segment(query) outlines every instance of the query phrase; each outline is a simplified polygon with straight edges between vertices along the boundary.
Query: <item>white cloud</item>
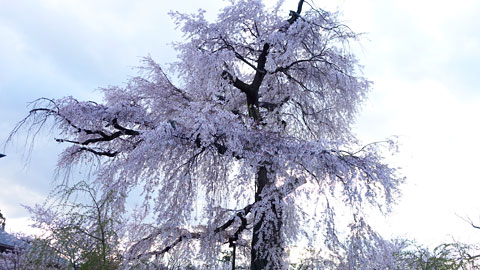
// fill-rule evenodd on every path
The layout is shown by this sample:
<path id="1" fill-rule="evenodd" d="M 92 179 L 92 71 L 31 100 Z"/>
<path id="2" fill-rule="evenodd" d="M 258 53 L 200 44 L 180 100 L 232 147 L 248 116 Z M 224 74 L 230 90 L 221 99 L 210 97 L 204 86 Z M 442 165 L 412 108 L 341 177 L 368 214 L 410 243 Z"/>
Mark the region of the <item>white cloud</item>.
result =
<path id="1" fill-rule="evenodd" d="M 29 215 L 25 208 L 21 205 L 31 205 L 44 202 L 45 196 L 32 189 L 29 188 L 25 185 L 20 185 L 9 179 L 2 177 L 1 176 L 0 181 L 1 190 L 0 188 L 0 209 L 3 215 L 6 219 L 6 230 L 9 232 L 18 232 L 29 233 L 32 229 L 28 227 L 29 222 L 27 216 Z"/>
<path id="2" fill-rule="evenodd" d="M 477 139 L 480 135 L 480 126 L 475 124 L 480 113 L 480 96 L 466 100 L 459 97 L 456 92 L 435 80 L 428 79 L 417 82 L 410 82 L 391 77 L 374 78 L 376 83 L 372 98 L 366 107 L 359 121 L 359 132 L 365 141 L 380 140 L 379 136 L 399 135 L 400 153 L 391 161 L 402 167 L 402 172 L 407 178 L 407 184 L 403 190 L 404 195 L 389 221 L 390 232 L 407 235 L 428 243 L 437 243 L 441 241 L 450 241 L 452 237 L 469 242 L 476 241 L 471 236 L 477 232 L 468 229 L 468 225 L 456 215 L 475 217 L 480 214 L 480 206 L 477 192 L 480 188 L 480 183 L 477 172 L 477 154 L 480 150 L 480 144 Z"/>

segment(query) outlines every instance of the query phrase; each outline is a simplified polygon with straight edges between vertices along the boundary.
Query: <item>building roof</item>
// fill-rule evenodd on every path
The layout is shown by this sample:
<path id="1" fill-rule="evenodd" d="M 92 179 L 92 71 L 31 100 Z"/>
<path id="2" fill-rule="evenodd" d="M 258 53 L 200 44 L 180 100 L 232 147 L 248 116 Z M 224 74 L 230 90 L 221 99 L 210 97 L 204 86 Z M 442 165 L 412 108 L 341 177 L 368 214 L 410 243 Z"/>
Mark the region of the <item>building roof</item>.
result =
<path id="1" fill-rule="evenodd" d="M 12 248 L 12 249 L 16 246 L 18 246 L 22 244 L 23 242 L 17 238 L 10 234 L 0 230 L 0 245 L 1 247 Z"/>

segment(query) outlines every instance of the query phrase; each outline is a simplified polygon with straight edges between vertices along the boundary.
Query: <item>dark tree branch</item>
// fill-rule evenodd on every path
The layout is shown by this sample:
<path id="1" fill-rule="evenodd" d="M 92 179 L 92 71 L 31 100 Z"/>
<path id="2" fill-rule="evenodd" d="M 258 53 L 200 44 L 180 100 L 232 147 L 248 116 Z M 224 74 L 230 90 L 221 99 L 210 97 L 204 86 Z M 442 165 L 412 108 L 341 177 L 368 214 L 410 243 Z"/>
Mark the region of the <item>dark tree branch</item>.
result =
<path id="1" fill-rule="evenodd" d="M 101 156 L 114 157 L 119 153 L 117 152 L 99 151 L 90 148 L 84 147 L 82 147 L 78 150 L 86 151 L 90 152 L 96 155 Z"/>
<path id="2" fill-rule="evenodd" d="M 113 127 L 120 131 L 121 131 L 122 134 L 120 135 L 129 135 L 133 136 L 140 135 L 140 132 L 130 129 L 128 129 L 119 125 L 118 122 L 117 118 L 114 118 L 112 121 Z"/>
<path id="3" fill-rule="evenodd" d="M 285 99 L 278 103 L 264 102 L 260 102 L 259 100 L 259 107 L 264 108 L 270 111 L 272 111 L 276 108 L 281 106 L 290 100 L 290 97 L 286 97 Z"/>
<path id="4" fill-rule="evenodd" d="M 476 229 L 480 229 L 480 225 L 475 225 L 475 224 L 470 218 L 466 218 L 459 216 L 460 218 L 469 223 L 472 227 Z"/>
<path id="5" fill-rule="evenodd" d="M 150 252 L 143 255 L 138 256 L 137 259 L 142 256 L 152 256 L 161 255 L 169 251 L 184 240 L 189 239 L 199 239 L 204 235 L 200 233 L 186 233 L 179 236 L 170 244 L 166 246 L 162 249 L 157 251 Z M 245 218 L 247 214 L 249 214 L 254 204 L 249 204 L 244 208 L 236 213 L 232 218 L 222 225 L 214 229 L 214 233 L 216 234 L 224 231 L 230 227 L 234 223 L 237 218 Z M 156 237 L 157 234 L 153 235 L 150 235 L 144 238 L 135 244 L 132 248 L 134 248 L 143 241 L 149 240 L 153 237 Z"/>
<path id="6" fill-rule="evenodd" d="M 213 143 L 209 146 L 213 146 L 216 149 L 218 153 L 222 155 L 226 153 L 228 149 L 225 145 L 221 144 L 219 141 L 223 136 L 224 138 L 224 134 L 220 134 L 222 135 L 214 135 L 215 139 Z M 196 147 L 198 148 L 202 148 L 202 152 L 204 149 L 205 151 L 208 146 L 202 146 L 202 144 L 201 140 L 199 136 L 197 136 L 194 142 Z M 233 156 L 238 159 L 240 159 L 242 158 L 234 153 L 232 153 Z"/>
<path id="7" fill-rule="evenodd" d="M 239 79 L 238 78 L 234 78 L 234 76 L 227 71 L 223 71 L 221 75 L 223 79 L 227 80 L 232 85 L 240 90 L 245 93 L 248 93 L 249 89 L 249 85 L 245 83 Z"/>
<path id="8" fill-rule="evenodd" d="M 297 189 L 297 188 L 306 183 L 306 180 L 304 179 L 295 178 L 293 181 L 286 182 L 286 183 L 282 185 L 279 189 L 280 196 L 280 200 L 284 198 Z"/>
<path id="9" fill-rule="evenodd" d="M 63 139 L 54 139 L 58 142 L 67 142 L 80 145 L 87 145 L 96 143 L 101 142 L 106 142 L 111 141 L 123 135 L 135 136 L 140 135 L 140 132 L 120 126 L 116 118 L 113 119 L 111 125 L 119 131 L 113 133 L 109 135 L 105 131 L 99 130 L 93 130 L 81 128 L 76 125 L 69 119 L 63 115 L 58 111 L 46 108 L 38 108 L 30 110 L 30 114 L 32 115 L 38 112 L 44 112 L 47 114 L 52 114 L 57 116 L 64 120 L 67 123 L 78 132 L 82 132 L 88 135 L 98 135 L 101 137 L 91 138 L 84 141 L 75 141 Z M 94 151 L 87 150 L 93 153 Z"/>
<path id="10" fill-rule="evenodd" d="M 171 244 L 163 248 L 162 250 L 153 252 L 147 253 L 144 255 L 150 256 L 157 255 L 161 255 L 167 252 L 173 248 L 178 244 L 182 242 L 183 240 L 188 239 L 197 239 L 201 237 L 201 234 L 199 233 L 190 233 L 179 236 L 172 244 Z"/>
<path id="11" fill-rule="evenodd" d="M 235 242 L 239 239 L 239 235 L 246 229 L 248 224 L 247 219 L 245 216 L 239 216 L 241 223 L 240 225 L 235 232 L 232 237 L 229 238 L 229 246 L 232 247 L 236 246 L 236 244 Z"/>
<path id="12" fill-rule="evenodd" d="M 235 48 L 222 37 L 219 38 L 224 42 L 226 48 L 234 52 L 236 58 L 247 64 L 249 66 L 255 70 L 257 70 L 257 68 L 244 57 L 239 53 L 235 50 Z"/>
<path id="13" fill-rule="evenodd" d="M 313 91 L 311 90 L 303 83 L 299 80 L 298 80 L 291 75 L 286 71 L 282 71 L 283 74 L 289 79 L 296 83 L 303 89 L 306 91 Z"/>
<path id="14" fill-rule="evenodd" d="M 99 135 L 103 137 L 107 137 L 108 136 L 105 132 L 97 130 L 94 130 L 84 129 L 77 126 L 69 119 L 64 116 L 58 111 L 46 108 L 38 108 L 30 110 L 30 115 L 36 114 L 38 112 L 44 112 L 48 114 L 52 114 L 57 116 L 61 118 L 78 132 L 83 132 L 88 135 L 92 135 L 94 134 Z M 52 100 L 51 103 L 55 104 Z"/>
<path id="15" fill-rule="evenodd" d="M 288 19 L 289 24 L 293 24 L 300 16 L 300 12 L 301 13 L 304 0 L 300 0 L 297 7 L 297 11 L 290 11 L 290 14 L 288 15 L 292 16 Z"/>
<path id="16" fill-rule="evenodd" d="M 301 63 L 310 62 L 320 62 L 330 65 L 328 66 L 333 66 L 333 63 L 332 63 L 321 57 L 324 55 L 320 54 L 317 54 L 312 56 L 308 59 L 300 59 L 289 64 L 285 66 L 278 67 L 273 71 L 268 73 L 273 74 L 274 74 L 278 72 L 283 72 L 287 71 L 294 66 Z M 337 71 L 339 70 L 337 69 L 336 69 Z"/>
<path id="17" fill-rule="evenodd" d="M 259 87 L 260 87 L 266 72 L 265 70 L 266 58 L 269 52 L 270 46 L 270 44 L 266 43 L 265 43 L 257 61 L 257 67 L 256 71 L 251 87 L 258 91 Z"/>
<path id="18" fill-rule="evenodd" d="M 229 237 L 229 244 L 239 239 L 239 235 L 247 228 L 247 216 L 258 201 L 244 207 L 244 208 L 238 211 L 228 220 L 220 226 L 216 227 L 213 231 L 213 233 L 217 234 L 225 231 L 234 224 L 237 219 L 240 219 L 241 223 L 239 227 L 235 231 L 231 237 Z M 188 232 L 181 235 L 176 238 L 172 243 L 157 251 L 153 251 L 137 257 L 138 258 L 145 255 L 150 256 L 161 255 L 169 251 L 184 240 L 193 239 L 199 239 L 205 236 L 201 233 L 192 233 Z M 279 187 L 277 191 L 280 195 L 280 200 L 287 196 L 294 191 L 300 186 L 307 182 L 297 178 L 294 180 L 286 183 L 280 187 Z M 148 236 L 144 238 L 138 242 L 133 246 L 131 250 L 144 241 L 150 240 L 158 235 L 157 233 Z"/>

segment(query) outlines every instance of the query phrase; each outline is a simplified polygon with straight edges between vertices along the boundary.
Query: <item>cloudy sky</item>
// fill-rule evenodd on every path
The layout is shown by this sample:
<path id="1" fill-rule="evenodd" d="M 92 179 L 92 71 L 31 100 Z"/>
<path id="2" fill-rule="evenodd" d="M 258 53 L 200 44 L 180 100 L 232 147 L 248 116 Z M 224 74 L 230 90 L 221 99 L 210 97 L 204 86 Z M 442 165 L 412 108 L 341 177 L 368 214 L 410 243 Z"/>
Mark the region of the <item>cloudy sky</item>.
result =
<path id="1" fill-rule="evenodd" d="M 378 222 L 380 230 L 387 235 L 410 237 L 427 244 L 455 240 L 480 243 L 480 231 L 472 229 L 461 217 L 470 218 L 480 224 L 480 179 L 478 175 L 480 146 L 480 75 L 480 32 L 478 28 L 480 9 L 480 0 L 339 0 L 335 1 L 317 1 L 321 7 L 342 10 L 342 20 L 354 30 L 365 34 L 359 45 L 351 45 L 365 68 L 363 74 L 375 83 L 368 100 L 365 104 L 355 127 L 360 139 L 367 143 L 398 135 L 400 153 L 388 159 L 395 165 L 400 167 L 408 182 L 403 188 L 404 195 L 390 216 Z M 207 10 L 207 14 L 211 19 L 223 4 L 221 0 L 197 1 L 190 0 L 164 1 L 142 0 L 135 1 L 117 0 L 0 0 L 0 143 L 4 142 L 11 130 L 28 112 L 28 102 L 40 97 L 56 98 L 71 95 L 81 99 L 100 100 L 97 88 L 109 85 L 120 85 L 133 75 L 141 57 L 149 54 L 161 64 L 174 61 L 175 53 L 167 44 L 181 37 L 166 13 L 171 10 L 193 12 L 200 8 Z M 61 149 L 46 132 L 38 138 L 36 146 L 31 153 L 24 146 L 24 136 L 20 136 L 2 152 L 9 156 L 0 160 L 0 209 L 7 218 L 7 232 L 28 231 L 28 215 L 21 205 L 42 202 L 52 186 L 56 157 Z M 285 5 L 289 10 L 296 7 L 296 0 L 286 0 Z"/>

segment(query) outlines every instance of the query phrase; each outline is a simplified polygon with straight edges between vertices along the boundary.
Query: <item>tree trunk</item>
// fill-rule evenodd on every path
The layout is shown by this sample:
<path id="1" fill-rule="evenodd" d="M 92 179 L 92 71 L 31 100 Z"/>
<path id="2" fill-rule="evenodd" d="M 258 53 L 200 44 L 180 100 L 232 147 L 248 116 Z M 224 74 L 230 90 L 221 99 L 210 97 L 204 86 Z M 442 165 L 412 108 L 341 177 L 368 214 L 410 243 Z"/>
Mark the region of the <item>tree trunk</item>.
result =
<path id="1" fill-rule="evenodd" d="M 253 229 L 251 256 L 251 270 L 282 269 L 284 252 L 283 241 L 281 234 L 282 218 L 282 212 L 279 204 L 280 200 L 279 196 L 268 198 L 268 201 L 260 203 L 262 207 L 258 210 L 255 211 L 255 221 Z M 265 188 L 271 189 L 274 185 L 274 181 L 268 177 L 268 172 L 267 167 L 263 166 L 258 169 L 256 182 L 257 188 L 255 195 L 255 203 L 260 201 L 266 196 L 275 194 L 262 194 Z"/>

